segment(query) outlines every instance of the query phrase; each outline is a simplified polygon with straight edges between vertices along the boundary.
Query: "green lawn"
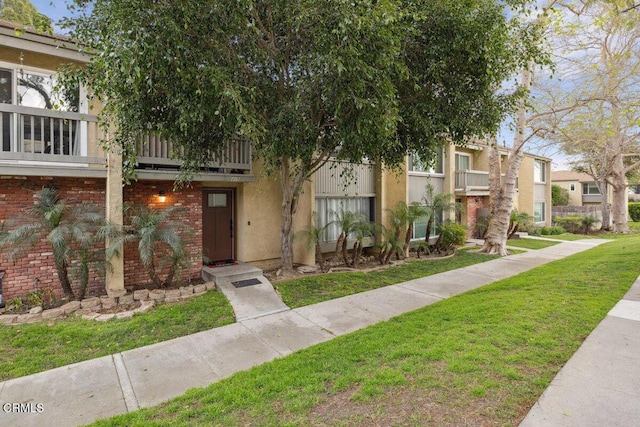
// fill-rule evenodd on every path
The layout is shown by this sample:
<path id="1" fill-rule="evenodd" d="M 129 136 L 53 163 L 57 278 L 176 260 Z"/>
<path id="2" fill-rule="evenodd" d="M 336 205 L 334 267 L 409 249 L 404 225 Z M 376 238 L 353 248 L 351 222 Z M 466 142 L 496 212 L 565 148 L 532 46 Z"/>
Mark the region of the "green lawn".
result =
<path id="1" fill-rule="evenodd" d="M 520 239 L 507 240 L 507 246 L 513 247 L 517 247 L 529 249 L 540 249 L 555 245 L 561 242 L 556 242 L 545 240 L 534 239 L 526 238 Z"/>
<path id="2" fill-rule="evenodd" d="M 304 277 L 282 282 L 274 285 L 285 303 L 292 308 L 318 303 L 324 301 L 386 286 L 459 268 L 478 263 L 487 261 L 496 257 L 470 252 L 466 250 L 459 250 L 454 257 L 439 259 L 428 258 L 414 260 L 382 270 L 365 273 L 361 272 L 350 272 Z"/>
<path id="3" fill-rule="evenodd" d="M 161 305 L 146 314 L 138 314 L 131 319 L 113 320 L 104 323 L 74 318 L 13 326 L 0 325 L 0 381 L 30 374 L 167 340 L 232 323 L 234 319 L 233 310 L 223 295 L 217 292 L 209 292 L 204 295 L 177 304 Z M 460 251 L 455 257 L 409 262 L 383 270 L 369 273 L 342 273 L 310 277 L 281 284 L 278 289 L 285 295 L 285 302 L 295 307 L 355 293 L 488 260 L 494 257 Z"/>
<path id="4" fill-rule="evenodd" d="M 624 294 L 638 276 L 637 255 L 640 250 L 640 237 L 634 236 L 615 241 L 438 303 L 237 374 L 203 389 L 193 389 L 183 396 L 159 406 L 97 423 L 112 426 L 217 426 L 398 425 L 517 425 L 558 371 L 598 323 Z"/>
<path id="5" fill-rule="evenodd" d="M 204 330 L 229 324 L 234 322 L 233 310 L 223 295 L 217 292 L 209 292 L 204 295 L 178 303 L 158 306 L 148 313 L 135 315 L 132 319 L 114 320 L 103 322 L 73 318 L 30 324 L 12 326 L 0 325 L 0 381 L 38 372 L 163 341 Z"/>

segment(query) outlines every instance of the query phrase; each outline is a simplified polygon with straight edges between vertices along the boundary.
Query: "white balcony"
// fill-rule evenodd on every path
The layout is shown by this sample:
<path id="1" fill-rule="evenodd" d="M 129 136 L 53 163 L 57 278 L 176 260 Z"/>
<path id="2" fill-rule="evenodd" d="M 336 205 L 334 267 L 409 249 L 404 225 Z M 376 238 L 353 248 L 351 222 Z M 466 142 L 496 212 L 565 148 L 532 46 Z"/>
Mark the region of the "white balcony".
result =
<path id="1" fill-rule="evenodd" d="M 62 176 L 105 176 L 105 156 L 98 147 L 99 129 L 96 116 L 85 114 L 20 106 L 0 103 L 0 162 L 2 174 L 42 175 L 46 170 L 47 175 Z M 72 173 L 68 169 L 76 171 Z"/>
<path id="2" fill-rule="evenodd" d="M 181 160 L 184 150 L 179 147 L 176 152 L 172 143 L 151 134 L 138 142 L 136 149 L 139 174 L 149 174 L 149 170 L 166 171 L 175 171 L 180 168 Z M 202 173 L 207 175 L 220 174 L 238 175 L 251 174 L 252 168 L 252 161 L 251 145 L 247 140 L 235 139 L 228 142 L 220 155 L 216 156 L 206 167 L 201 169 Z"/>

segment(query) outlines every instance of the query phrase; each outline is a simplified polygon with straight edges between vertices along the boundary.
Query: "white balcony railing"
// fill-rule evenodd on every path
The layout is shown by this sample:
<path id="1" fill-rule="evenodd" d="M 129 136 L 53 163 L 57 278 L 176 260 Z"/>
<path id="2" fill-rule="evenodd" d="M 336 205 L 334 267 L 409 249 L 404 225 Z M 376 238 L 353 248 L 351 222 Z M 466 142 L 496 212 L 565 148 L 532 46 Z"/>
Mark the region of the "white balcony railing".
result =
<path id="1" fill-rule="evenodd" d="M 174 148 L 172 143 L 157 136 L 150 135 L 139 142 L 137 146 L 137 160 L 139 165 L 167 166 L 172 167 L 178 167 L 182 164 L 180 158 L 185 150 L 179 148 L 174 154 Z M 233 139 L 227 143 L 220 156 L 215 156 L 212 162 L 209 163 L 209 167 L 213 168 L 246 171 L 251 171 L 251 147 L 248 141 L 241 139 Z"/>
<path id="2" fill-rule="evenodd" d="M 485 190 L 489 190 L 489 173 L 485 171 L 463 170 L 459 170 L 455 172 L 455 189 L 462 191 Z"/>
<path id="3" fill-rule="evenodd" d="M 10 160 L 28 164 L 30 162 L 53 162 L 57 164 L 92 163 L 105 163 L 104 157 L 100 154 L 89 153 L 89 141 L 93 142 L 96 148 L 98 139 L 98 126 L 96 116 L 85 114 L 20 106 L 0 103 L 0 160 Z"/>
<path id="4" fill-rule="evenodd" d="M 459 170 L 455 172 L 455 191 L 489 191 L 489 172 L 485 171 L 465 170 Z M 515 186 L 516 190 L 519 186 L 518 179 L 516 176 Z M 500 175 L 504 178 L 505 174 Z"/>

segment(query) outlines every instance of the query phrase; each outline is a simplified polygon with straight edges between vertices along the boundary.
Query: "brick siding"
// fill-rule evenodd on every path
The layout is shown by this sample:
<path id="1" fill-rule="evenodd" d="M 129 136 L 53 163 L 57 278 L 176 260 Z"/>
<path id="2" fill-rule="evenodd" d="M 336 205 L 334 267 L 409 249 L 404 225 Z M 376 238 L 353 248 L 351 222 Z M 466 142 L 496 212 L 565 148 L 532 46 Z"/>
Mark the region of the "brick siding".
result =
<path id="1" fill-rule="evenodd" d="M 18 225 L 31 222 L 26 211 L 34 204 L 34 193 L 45 187 L 55 187 L 67 204 L 73 206 L 81 203 L 88 202 L 104 207 L 106 194 L 106 179 L 80 179 L 68 177 L 0 177 L 0 221 L 4 221 L 9 225 Z M 138 204 L 142 203 L 158 208 L 165 206 L 184 206 L 185 212 L 179 220 L 193 229 L 193 233 L 186 237 L 186 248 L 189 255 L 189 270 L 183 277 L 196 278 L 200 276 L 202 253 L 201 236 L 200 232 L 202 225 L 202 196 L 201 187 L 198 183 L 174 193 L 172 190 L 173 182 L 137 182 L 124 189 L 124 203 Z M 6 302 L 17 296 L 39 289 L 52 289 L 58 297 L 62 296 L 62 292 L 55 269 L 52 250 L 48 244 L 43 241 L 13 262 L 9 261 L 5 255 L 0 252 L 0 270 L 7 270 L 3 280 L 3 296 Z M 144 284 L 149 283 L 149 278 L 141 266 L 135 244 L 125 247 L 125 285 Z M 104 278 L 100 277 L 92 271 L 86 295 L 104 295 Z M 158 193 L 161 189 L 165 191 L 167 199 L 164 204 L 159 202 Z"/>
<path id="2" fill-rule="evenodd" d="M 185 248 L 189 256 L 189 271 L 183 274 L 184 280 L 188 277 L 192 279 L 199 278 L 201 273 L 202 259 L 202 244 L 201 240 L 202 216 L 202 190 L 199 183 L 192 183 L 189 188 L 182 188 L 176 192 L 172 191 L 173 182 L 165 181 L 152 182 L 147 181 L 143 182 L 137 182 L 125 188 L 124 193 L 124 202 L 133 206 L 145 205 L 159 209 L 175 206 L 185 208 L 184 212 L 178 219 L 194 231 L 185 237 Z M 125 286 L 131 286 L 139 284 L 146 284 L 150 282 L 148 274 L 142 267 L 135 244 L 128 244 L 125 248 Z M 160 202 L 158 195 L 160 191 L 164 191 L 166 199 L 164 203 Z M 157 269 L 163 279 L 167 269 Z"/>
<path id="3" fill-rule="evenodd" d="M 28 215 L 29 208 L 35 204 L 35 193 L 45 187 L 56 188 L 68 206 L 74 206 L 87 201 L 101 206 L 105 205 L 105 179 L 42 177 L 0 177 L 0 221 L 5 221 L 8 226 L 27 224 L 32 222 Z M 3 297 L 8 303 L 12 298 L 37 290 L 52 289 L 58 297 L 62 296 L 62 292 L 55 269 L 53 253 L 51 247 L 43 240 L 13 262 L 7 259 L 5 255 L 0 252 L 0 268 L 6 271 L 3 281 Z M 104 293 L 104 281 L 92 270 L 87 291 L 88 295 Z"/>

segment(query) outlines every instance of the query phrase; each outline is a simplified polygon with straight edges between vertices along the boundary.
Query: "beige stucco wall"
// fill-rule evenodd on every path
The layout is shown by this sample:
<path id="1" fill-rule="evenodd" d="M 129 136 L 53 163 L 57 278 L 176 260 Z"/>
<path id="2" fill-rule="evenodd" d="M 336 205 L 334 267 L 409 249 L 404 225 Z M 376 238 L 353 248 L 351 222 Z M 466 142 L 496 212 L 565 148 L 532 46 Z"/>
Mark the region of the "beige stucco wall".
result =
<path id="1" fill-rule="evenodd" d="M 282 201 L 282 191 L 278 177 L 266 175 L 262 165 L 257 161 L 253 166 L 253 171 L 256 176 L 256 182 L 247 183 L 203 182 L 203 188 L 234 188 L 236 192 L 236 258 L 241 261 L 253 263 L 265 268 L 274 267 L 280 263 L 281 249 Z M 304 187 L 294 222 L 294 231 L 307 228 L 311 223 L 313 211 L 313 187 L 308 181 Z M 314 252 L 308 250 L 305 239 L 294 239 L 294 262 L 304 264 L 314 264 Z"/>
<path id="2" fill-rule="evenodd" d="M 376 193 L 375 203 L 376 207 L 375 216 L 376 222 L 382 224 L 386 227 L 389 227 L 390 209 L 395 208 L 398 202 L 408 203 L 408 177 L 406 164 L 399 170 L 386 169 L 376 165 Z"/>
<path id="3" fill-rule="evenodd" d="M 524 212 L 532 216 L 534 213 L 534 202 L 545 202 L 545 225 L 551 225 L 551 177 L 550 162 L 530 155 L 525 155 L 518 173 L 518 186 L 517 205 L 515 205 L 520 212 Z M 544 161 L 545 167 L 545 183 L 536 183 L 534 180 L 534 163 L 536 159 Z"/>

